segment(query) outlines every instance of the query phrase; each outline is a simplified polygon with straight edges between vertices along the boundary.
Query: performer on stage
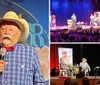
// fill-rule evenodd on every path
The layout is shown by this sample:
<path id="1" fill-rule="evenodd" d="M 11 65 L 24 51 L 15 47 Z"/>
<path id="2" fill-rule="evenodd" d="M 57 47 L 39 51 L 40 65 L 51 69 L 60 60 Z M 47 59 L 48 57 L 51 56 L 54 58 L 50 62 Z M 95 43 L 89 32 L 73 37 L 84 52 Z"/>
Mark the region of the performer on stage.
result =
<path id="1" fill-rule="evenodd" d="M 74 13 L 71 17 L 71 19 L 73 20 L 73 24 L 75 27 L 77 19 L 75 14 Z"/>
<path id="2" fill-rule="evenodd" d="M 34 47 L 32 46 L 28 46 L 20 43 L 23 43 L 27 38 L 29 34 L 29 26 L 28 22 L 24 19 L 19 18 L 17 14 L 15 12 L 11 11 L 7 12 L 3 17 L 4 18 L 0 18 L 0 33 L 1 43 L 2 47 L 0 48 L 5 48 L 7 52 L 6 53 L 6 54 L 1 57 L 4 57 L 4 59 L 0 60 L 0 85 L 46 85 L 43 83 L 45 83 L 41 69 L 41 68 L 36 52 Z"/>
<path id="3" fill-rule="evenodd" d="M 68 72 L 68 76 L 72 76 L 71 75 L 70 73 L 72 68 L 71 67 L 72 61 L 71 57 L 67 55 L 67 51 L 65 50 L 63 50 L 62 53 L 62 57 L 60 59 L 60 69 L 63 70 L 67 70 Z"/>
<path id="4" fill-rule="evenodd" d="M 95 18 L 93 14 L 91 14 L 90 17 L 90 25 L 94 26 L 94 18 Z"/>
<path id="5" fill-rule="evenodd" d="M 52 11 L 50 11 L 49 19 L 50 25 L 51 28 L 52 26 L 52 21 L 51 23 L 52 18 L 53 14 L 52 16 Z"/>
<path id="6" fill-rule="evenodd" d="M 54 15 L 52 15 L 51 22 L 51 27 L 56 27 L 56 16 Z"/>
<path id="7" fill-rule="evenodd" d="M 100 15 L 97 13 L 95 13 L 94 24 L 96 26 L 100 26 Z"/>
<path id="8" fill-rule="evenodd" d="M 82 73 L 83 71 L 84 76 L 89 76 L 89 71 L 90 73 L 91 69 L 88 63 L 87 64 L 87 59 L 86 58 L 82 58 L 82 62 L 80 63 L 81 71 Z"/>

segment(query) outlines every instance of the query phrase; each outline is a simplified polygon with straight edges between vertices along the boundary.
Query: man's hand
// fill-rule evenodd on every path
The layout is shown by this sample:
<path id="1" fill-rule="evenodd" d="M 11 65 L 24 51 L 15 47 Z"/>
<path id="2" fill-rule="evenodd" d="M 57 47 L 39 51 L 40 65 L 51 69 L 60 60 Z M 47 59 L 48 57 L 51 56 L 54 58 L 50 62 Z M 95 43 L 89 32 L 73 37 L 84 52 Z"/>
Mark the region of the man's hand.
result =
<path id="1" fill-rule="evenodd" d="M 4 60 L 0 60 L 0 72 L 3 72 L 5 67 L 8 63 L 3 61 Z"/>

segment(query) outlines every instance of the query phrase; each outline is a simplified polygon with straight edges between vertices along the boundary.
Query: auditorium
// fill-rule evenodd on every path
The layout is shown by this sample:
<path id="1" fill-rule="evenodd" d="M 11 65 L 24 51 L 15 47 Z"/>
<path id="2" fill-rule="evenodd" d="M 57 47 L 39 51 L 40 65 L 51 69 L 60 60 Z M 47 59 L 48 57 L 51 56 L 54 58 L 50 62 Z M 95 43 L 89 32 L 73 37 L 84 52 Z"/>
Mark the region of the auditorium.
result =
<path id="1" fill-rule="evenodd" d="M 100 53 L 99 54 L 100 44 L 63 44 L 59 43 L 61 44 L 50 44 L 50 79 L 51 83 L 54 83 L 54 85 L 67 85 L 69 84 L 64 84 L 65 80 L 70 78 L 71 80 L 75 80 L 79 83 L 76 85 L 83 85 L 82 83 L 82 79 L 87 78 L 88 78 L 90 84 L 87 85 L 96 85 L 97 80 L 100 80 L 100 63 L 99 59 Z M 85 68 L 83 63 L 83 67 L 82 65 L 83 61 L 85 61 L 85 66 L 86 64 Z M 67 59 L 65 58 L 65 54 L 67 57 Z M 75 85 L 77 84 L 73 84 L 71 85 Z M 84 72 L 83 70 L 84 67 Z M 88 84 L 83 84 L 86 85 Z M 65 62 L 64 60 L 66 60 Z M 63 65 L 62 64 L 63 61 Z M 88 67 L 89 65 L 89 69 Z"/>
<path id="2" fill-rule="evenodd" d="M 50 41 L 53 42 L 100 42 L 100 0 L 50 0 L 50 15 L 49 13 L 50 17 L 49 19 L 50 27 Z"/>

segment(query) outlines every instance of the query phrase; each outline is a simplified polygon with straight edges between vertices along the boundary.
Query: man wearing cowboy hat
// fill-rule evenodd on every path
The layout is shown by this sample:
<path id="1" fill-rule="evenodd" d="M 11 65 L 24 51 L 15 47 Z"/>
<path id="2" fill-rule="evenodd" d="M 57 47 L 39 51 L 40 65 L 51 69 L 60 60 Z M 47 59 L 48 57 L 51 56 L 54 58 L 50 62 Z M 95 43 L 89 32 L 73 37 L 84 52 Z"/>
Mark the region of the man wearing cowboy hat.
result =
<path id="1" fill-rule="evenodd" d="M 60 61 L 65 63 L 66 64 L 71 64 L 71 57 L 69 56 L 68 55 L 66 50 L 62 50 L 62 58 L 61 56 Z"/>
<path id="2" fill-rule="evenodd" d="M 70 73 L 71 69 L 72 60 L 70 56 L 69 57 L 66 50 L 62 50 L 62 57 L 60 59 L 60 69 L 62 70 L 66 70 L 67 71 L 67 75 L 70 76 L 71 76 L 71 71 Z"/>
<path id="3" fill-rule="evenodd" d="M 82 62 L 80 63 L 81 71 L 82 73 L 83 71 L 84 76 L 89 76 L 89 71 L 91 71 L 91 69 L 88 63 L 87 64 L 87 59 L 86 58 L 82 58 Z"/>
<path id="4" fill-rule="evenodd" d="M 7 52 L 6 53 L 3 57 L 5 58 L 1 60 L 0 61 L 0 85 L 44 85 L 44 80 L 43 75 L 42 73 L 40 64 L 35 50 L 34 47 L 30 46 L 27 46 L 23 44 L 20 43 L 24 42 L 28 37 L 29 33 L 29 26 L 28 22 L 24 19 L 20 19 L 15 12 L 11 11 L 7 12 L 3 17 L 4 18 L 0 18 L 0 40 L 1 38 L 0 42 L 1 48 L 5 48 Z"/>

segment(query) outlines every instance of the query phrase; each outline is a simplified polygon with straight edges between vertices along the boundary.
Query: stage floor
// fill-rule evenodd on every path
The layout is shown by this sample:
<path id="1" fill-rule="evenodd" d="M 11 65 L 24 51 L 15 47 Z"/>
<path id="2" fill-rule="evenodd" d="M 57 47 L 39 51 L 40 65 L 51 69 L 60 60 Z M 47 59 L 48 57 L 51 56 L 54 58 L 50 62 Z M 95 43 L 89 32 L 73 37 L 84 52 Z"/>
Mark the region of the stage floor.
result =
<path id="1" fill-rule="evenodd" d="M 60 26 L 50 27 L 50 31 L 58 30 L 69 29 L 71 28 L 68 28 L 67 24 L 66 26 Z M 88 29 L 92 28 L 96 29 L 100 29 L 100 26 L 94 26 L 86 25 L 82 25 L 82 27 L 80 28 L 84 29 Z M 77 27 L 74 29 L 73 30 L 77 29 Z"/>

